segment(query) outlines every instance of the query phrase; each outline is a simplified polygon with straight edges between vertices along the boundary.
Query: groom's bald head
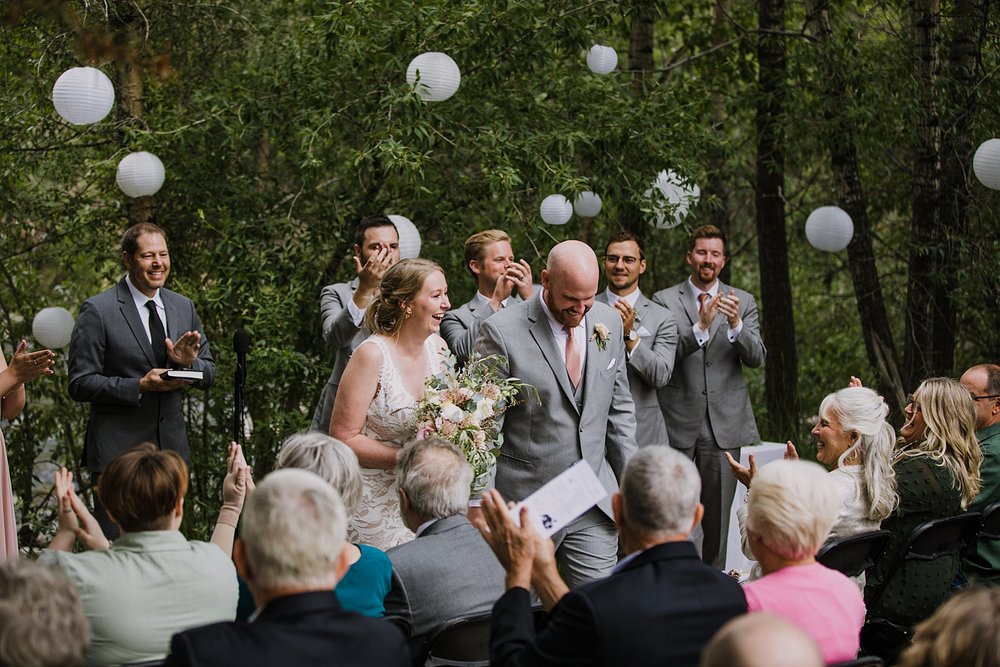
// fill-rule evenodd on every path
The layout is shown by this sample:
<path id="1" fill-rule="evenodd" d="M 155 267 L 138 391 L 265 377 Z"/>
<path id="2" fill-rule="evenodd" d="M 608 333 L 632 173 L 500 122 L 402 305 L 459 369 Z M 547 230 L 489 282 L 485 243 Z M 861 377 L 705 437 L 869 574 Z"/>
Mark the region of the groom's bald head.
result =
<path id="1" fill-rule="evenodd" d="M 597 292 L 600 272 L 596 255 L 591 247 L 579 241 L 571 240 L 557 244 L 550 252 L 547 259 L 546 267 L 542 272 L 543 297 L 554 318 L 562 325 L 572 327 L 577 326 L 592 306 Z"/>

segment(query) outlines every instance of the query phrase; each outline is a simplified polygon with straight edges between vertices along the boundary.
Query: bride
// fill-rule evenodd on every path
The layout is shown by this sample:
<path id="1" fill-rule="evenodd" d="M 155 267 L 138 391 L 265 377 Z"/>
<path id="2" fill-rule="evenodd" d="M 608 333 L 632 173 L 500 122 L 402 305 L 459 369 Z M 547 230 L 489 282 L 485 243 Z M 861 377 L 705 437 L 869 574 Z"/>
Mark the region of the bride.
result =
<path id="1" fill-rule="evenodd" d="M 370 545 L 384 550 L 412 539 L 415 535 L 404 526 L 400 516 L 394 470 L 399 449 L 412 435 L 411 419 L 418 400 L 423 396 L 425 378 L 443 368 L 447 347 L 438 334 L 442 317 L 450 307 L 445 276 L 437 263 L 422 259 L 402 260 L 389 269 L 383 277 L 379 293 L 366 309 L 366 324 L 373 334 L 356 349 L 345 369 L 332 413 L 330 435 L 346 443 L 356 454 L 361 465 L 364 484 L 362 502 L 350 523 L 349 540 Z"/>

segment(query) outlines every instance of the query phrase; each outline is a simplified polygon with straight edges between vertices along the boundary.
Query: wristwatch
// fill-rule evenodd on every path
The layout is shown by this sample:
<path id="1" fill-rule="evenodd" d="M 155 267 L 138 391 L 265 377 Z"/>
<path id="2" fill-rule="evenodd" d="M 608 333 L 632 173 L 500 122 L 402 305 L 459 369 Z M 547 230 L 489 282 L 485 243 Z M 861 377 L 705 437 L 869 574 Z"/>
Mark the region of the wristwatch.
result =
<path id="1" fill-rule="evenodd" d="M 639 336 L 635 330 L 631 329 L 627 335 L 625 335 L 625 341 L 634 341 L 638 340 Z"/>

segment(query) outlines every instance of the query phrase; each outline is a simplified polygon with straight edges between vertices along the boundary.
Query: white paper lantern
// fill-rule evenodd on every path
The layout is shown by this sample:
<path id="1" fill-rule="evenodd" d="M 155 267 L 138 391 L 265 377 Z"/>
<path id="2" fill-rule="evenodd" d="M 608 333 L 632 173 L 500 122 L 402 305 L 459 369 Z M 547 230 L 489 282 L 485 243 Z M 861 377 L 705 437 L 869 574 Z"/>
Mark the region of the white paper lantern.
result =
<path id="1" fill-rule="evenodd" d="M 644 192 L 644 197 L 653 200 L 654 217 L 648 223 L 659 229 L 667 229 L 675 227 L 681 224 L 692 206 L 700 200 L 700 189 L 698 185 L 691 184 L 671 170 L 660 171 L 652 186 Z"/>
<path id="2" fill-rule="evenodd" d="M 540 214 L 544 222 L 553 225 L 561 225 L 567 223 L 572 216 L 573 212 L 573 205 L 567 198 L 560 194 L 555 194 L 545 197 L 540 206 Z"/>
<path id="3" fill-rule="evenodd" d="M 854 229 L 852 220 L 847 212 L 837 206 L 824 206 L 816 209 L 808 216 L 805 229 L 807 239 L 814 248 L 827 252 L 838 252 L 844 250 L 849 244 L 853 237 Z"/>
<path id="4" fill-rule="evenodd" d="M 439 52 L 426 52 L 415 57 L 408 65 L 406 75 L 407 82 L 411 87 L 415 87 L 417 95 L 424 101 L 431 102 L 440 102 L 448 99 L 458 90 L 461 80 L 460 70 L 454 60 L 446 54 Z M 416 79 L 419 71 L 419 81 Z"/>
<path id="5" fill-rule="evenodd" d="M 387 217 L 393 222 L 397 230 L 399 237 L 399 250 L 401 259 L 411 259 L 419 257 L 422 243 L 419 231 L 412 221 L 405 217 L 400 215 L 388 215 Z"/>
<path id="6" fill-rule="evenodd" d="M 33 319 L 32 330 L 34 338 L 44 347 L 50 349 L 60 349 L 66 347 L 70 341 L 74 325 L 74 318 L 67 309 L 60 307 L 47 307 L 39 311 Z"/>
<path id="7" fill-rule="evenodd" d="M 52 101 L 59 115 L 71 124 L 80 125 L 92 124 L 100 121 L 109 113 L 114 104 L 115 94 L 112 82 L 101 70 L 91 67 L 76 67 L 65 71 L 55 82 L 52 92 Z"/>
<path id="8" fill-rule="evenodd" d="M 979 146 L 973 158 L 973 171 L 980 182 L 988 188 L 996 190 L 1000 189 L 1000 139 L 994 138 L 988 140 Z"/>
<path id="9" fill-rule="evenodd" d="M 151 196 L 161 188 L 165 178 L 164 166 L 158 157 L 148 152 L 134 152 L 124 157 L 119 163 L 117 168 L 116 181 L 121 190 L 129 197 Z"/>
<path id="10" fill-rule="evenodd" d="M 611 72 L 616 68 L 618 61 L 618 56 L 614 48 L 601 45 L 593 45 L 587 55 L 587 64 L 591 71 L 597 74 L 605 75 Z"/>
<path id="11" fill-rule="evenodd" d="M 591 191 L 585 191 L 578 194 L 574 202 L 574 211 L 581 217 L 590 218 L 595 217 L 600 213 L 602 206 L 602 201 L 599 195 Z"/>

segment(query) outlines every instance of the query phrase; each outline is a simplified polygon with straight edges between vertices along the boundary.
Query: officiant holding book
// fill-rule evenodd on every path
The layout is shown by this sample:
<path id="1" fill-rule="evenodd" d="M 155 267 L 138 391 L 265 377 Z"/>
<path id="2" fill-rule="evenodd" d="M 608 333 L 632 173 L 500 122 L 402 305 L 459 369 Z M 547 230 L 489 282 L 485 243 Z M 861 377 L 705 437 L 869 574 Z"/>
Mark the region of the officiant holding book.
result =
<path id="1" fill-rule="evenodd" d="M 75 401 L 91 403 L 82 463 L 92 471 L 92 484 L 96 487 L 106 466 L 115 456 L 146 440 L 189 459 L 187 431 L 182 408 L 182 391 L 188 385 L 206 389 L 214 382 L 215 366 L 199 317 L 191 300 L 164 287 L 170 272 L 170 257 L 164 231 L 154 224 L 141 223 L 127 229 L 121 240 L 121 257 L 127 273 L 116 285 L 86 301 L 79 310 L 69 349 L 69 394 Z M 201 380 L 170 379 L 164 375 L 170 370 L 202 371 Z M 107 536 L 118 533 L 102 508 L 95 506 L 95 514 Z"/>

